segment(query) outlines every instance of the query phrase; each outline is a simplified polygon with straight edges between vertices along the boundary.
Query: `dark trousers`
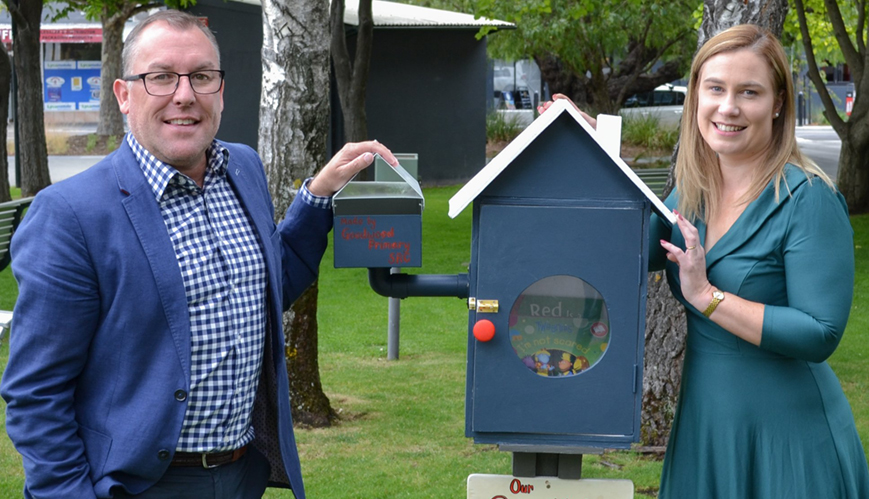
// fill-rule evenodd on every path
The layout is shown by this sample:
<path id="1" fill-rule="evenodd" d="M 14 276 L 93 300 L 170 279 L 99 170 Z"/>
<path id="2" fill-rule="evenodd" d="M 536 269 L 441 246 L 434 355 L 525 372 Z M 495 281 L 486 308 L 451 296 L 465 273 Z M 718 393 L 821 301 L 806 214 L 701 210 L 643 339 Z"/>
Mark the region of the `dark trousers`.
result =
<path id="1" fill-rule="evenodd" d="M 198 467 L 170 467 L 160 480 L 153 486 L 141 494 L 131 495 L 121 491 L 115 492 L 114 497 L 120 499 L 260 499 L 265 491 L 271 468 L 266 458 L 250 445 L 244 456 L 232 463 L 209 469 Z"/>

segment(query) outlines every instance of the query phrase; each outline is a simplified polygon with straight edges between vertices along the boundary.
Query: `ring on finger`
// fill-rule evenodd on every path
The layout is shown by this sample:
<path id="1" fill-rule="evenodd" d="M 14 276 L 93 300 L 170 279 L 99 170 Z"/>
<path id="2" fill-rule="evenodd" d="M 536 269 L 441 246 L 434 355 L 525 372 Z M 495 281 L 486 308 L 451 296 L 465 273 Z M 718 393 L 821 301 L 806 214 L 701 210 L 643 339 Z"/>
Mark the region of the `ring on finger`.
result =
<path id="1" fill-rule="evenodd" d="M 686 249 L 686 251 L 688 251 L 692 250 L 696 248 L 696 245 L 691 245 L 693 246 L 688 246 Z"/>

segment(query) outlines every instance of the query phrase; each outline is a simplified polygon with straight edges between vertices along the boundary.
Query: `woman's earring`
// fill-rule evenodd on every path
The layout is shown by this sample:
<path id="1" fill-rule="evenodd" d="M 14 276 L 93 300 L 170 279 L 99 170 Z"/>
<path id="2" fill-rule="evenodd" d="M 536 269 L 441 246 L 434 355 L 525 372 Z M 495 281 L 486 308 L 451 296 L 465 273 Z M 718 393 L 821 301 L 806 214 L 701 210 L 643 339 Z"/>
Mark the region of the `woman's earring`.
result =
<path id="1" fill-rule="evenodd" d="M 780 114 L 779 112 L 776 112 L 774 116 L 776 118 L 778 118 Z"/>

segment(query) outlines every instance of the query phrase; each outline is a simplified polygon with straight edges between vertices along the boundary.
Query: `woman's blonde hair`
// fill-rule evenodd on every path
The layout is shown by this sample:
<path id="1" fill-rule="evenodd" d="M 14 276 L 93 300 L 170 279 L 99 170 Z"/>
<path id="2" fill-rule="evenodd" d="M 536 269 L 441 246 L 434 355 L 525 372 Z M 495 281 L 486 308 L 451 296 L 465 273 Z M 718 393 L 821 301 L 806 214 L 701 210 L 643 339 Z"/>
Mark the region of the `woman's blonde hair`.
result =
<path id="1" fill-rule="evenodd" d="M 690 220 L 698 217 L 707 220 L 719 210 L 717 193 L 721 190 L 723 182 L 716 153 L 706 143 L 700 133 L 697 119 L 699 76 L 704 63 L 717 54 L 742 50 L 750 50 L 767 62 L 772 74 L 774 92 L 778 95 L 782 103 L 779 116 L 773 120 L 772 140 L 762 167 L 757 170 L 751 185 L 739 202 L 747 203 L 757 198 L 771 180 L 775 180 L 776 200 L 779 200 L 779 187 L 782 182 L 786 163 L 791 163 L 802 169 L 810 180 L 815 174 L 832 188 L 833 184 L 829 177 L 810 159 L 802 154 L 797 144 L 795 130 L 796 123 L 793 86 L 789 64 L 780 42 L 768 31 L 755 25 L 746 24 L 733 27 L 723 31 L 707 41 L 699 50 L 692 63 L 687 94 L 681 125 L 679 151 L 675 167 L 676 185 L 679 192 L 678 209 Z"/>

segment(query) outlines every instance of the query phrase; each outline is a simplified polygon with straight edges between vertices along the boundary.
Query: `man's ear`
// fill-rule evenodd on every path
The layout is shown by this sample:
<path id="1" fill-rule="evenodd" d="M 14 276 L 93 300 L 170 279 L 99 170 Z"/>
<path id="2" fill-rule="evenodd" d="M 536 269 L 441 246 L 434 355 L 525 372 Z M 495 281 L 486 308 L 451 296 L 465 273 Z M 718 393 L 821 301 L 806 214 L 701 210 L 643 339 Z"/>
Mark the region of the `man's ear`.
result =
<path id="1" fill-rule="evenodd" d="M 122 114 L 128 114 L 130 105 L 130 88 L 129 83 L 123 80 L 119 79 L 115 80 L 112 88 Z"/>

